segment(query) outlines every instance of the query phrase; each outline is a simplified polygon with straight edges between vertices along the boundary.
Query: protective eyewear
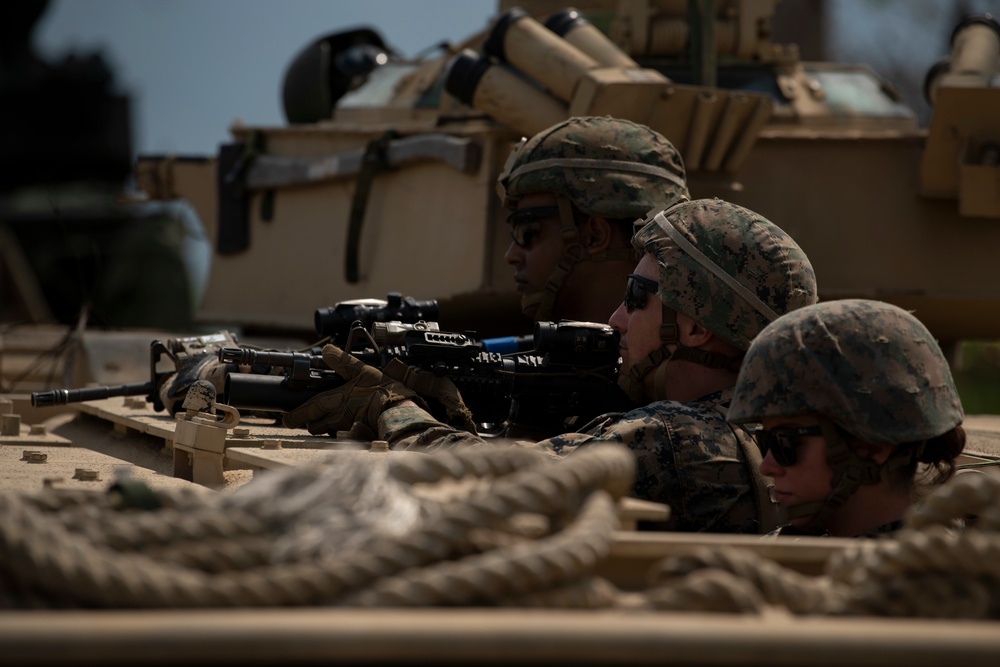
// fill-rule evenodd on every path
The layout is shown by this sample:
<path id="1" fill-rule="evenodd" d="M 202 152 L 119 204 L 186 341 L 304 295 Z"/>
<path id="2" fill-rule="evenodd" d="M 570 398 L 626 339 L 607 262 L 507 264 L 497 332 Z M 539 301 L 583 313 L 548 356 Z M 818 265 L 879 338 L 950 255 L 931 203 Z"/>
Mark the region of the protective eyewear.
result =
<path id="1" fill-rule="evenodd" d="M 644 308 L 647 302 L 647 293 L 657 294 L 658 288 L 658 282 L 637 274 L 629 274 L 627 278 L 624 302 L 628 313 L 632 313 L 634 310 Z"/>
<path id="2" fill-rule="evenodd" d="M 780 427 L 768 430 L 761 429 L 754 432 L 755 440 L 763 458 L 770 450 L 774 459 L 779 465 L 786 467 L 794 465 L 797 461 L 796 447 L 801 443 L 800 438 L 807 436 L 819 436 L 823 434 L 821 425 L 812 425 L 814 426 Z"/>
<path id="3" fill-rule="evenodd" d="M 515 210 L 508 216 L 507 221 L 510 226 L 511 237 L 514 243 L 523 248 L 528 248 L 541 231 L 541 221 L 559 216 L 559 208 L 555 206 L 544 206 L 542 207 L 529 207 Z"/>

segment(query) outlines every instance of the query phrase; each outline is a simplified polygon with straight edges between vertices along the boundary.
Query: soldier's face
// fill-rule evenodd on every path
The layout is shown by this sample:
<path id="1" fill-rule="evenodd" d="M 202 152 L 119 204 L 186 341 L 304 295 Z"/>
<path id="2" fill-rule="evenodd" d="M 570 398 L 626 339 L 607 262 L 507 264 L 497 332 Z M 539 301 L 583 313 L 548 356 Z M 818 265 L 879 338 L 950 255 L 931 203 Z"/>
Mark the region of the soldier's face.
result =
<path id="1" fill-rule="evenodd" d="M 564 245 L 560 229 L 560 222 L 555 195 L 551 193 L 534 193 L 523 196 L 518 202 L 516 211 L 511 214 L 513 239 L 505 255 L 505 260 L 514 267 L 514 279 L 517 290 L 522 296 L 542 291 L 563 253 Z M 534 313 L 526 313 L 530 318 Z"/>
<path id="2" fill-rule="evenodd" d="M 621 333 L 620 352 L 622 358 L 621 373 L 627 373 L 632 366 L 660 346 L 659 329 L 662 319 L 662 302 L 655 294 L 647 293 L 643 307 L 628 307 L 624 301 L 613 314 L 609 321 L 610 326 Z M 633 273 L 655 282 L 659 280 L 659 268 L 655 257 L 647 253 L 640 260 Z"/>
<path id="3" fill-rule="evenodd" d="M 760 467 L 761 473 L 774 478 L 774 492 L 779 503 L 786 508 L 806 503 L 819 502 L 825 500 L 832 492 L 831 481 L 833 473 L 826 460 L 826 439 L 821 435 L 801 435 L 792 439 L 795 460 L 794 464 L 783 466 L 776 461 L 773 451 L 769 451 L 764 457 Z M 769 430 L 793 427 L 807 427 L 820 425 L 819 419 L 811 416 L 795 417 L 763 418 L 762 423 L 764 430 Z M 791 524 L 800 527 L 806 525 L 811 519 L 811 515 L 790 520 Z"/>

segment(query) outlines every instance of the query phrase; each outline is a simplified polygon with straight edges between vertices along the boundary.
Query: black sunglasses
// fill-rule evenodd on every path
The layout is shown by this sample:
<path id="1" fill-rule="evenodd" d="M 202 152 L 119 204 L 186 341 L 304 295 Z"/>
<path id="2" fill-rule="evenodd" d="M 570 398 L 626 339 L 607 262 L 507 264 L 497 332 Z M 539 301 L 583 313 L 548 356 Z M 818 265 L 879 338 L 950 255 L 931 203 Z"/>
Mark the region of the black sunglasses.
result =
<path id="1" fill-rule="evenodd" d="M 784 467 L 792 466 L 797 462 L 796 447 L 798 439 L 805 436 L 818 436 L 823 434 L 821 425 L 786 427 L 780 427 L 768 430 L 758 430 L 754 432 L 755 440 L 763 458 L 770 451 L 778 464 Z"/>
<path id="2" fill-rule="evenodd" d="M 523 248 L 528 248 L 541 229 L 540 221 L 558 216 L 559 212 L 558 206 L 544 206 L 542 207 L 529 207 L 516 210 L 509 214 L 507 221 L 510 226 L 511 237 L 514 243 Z"/>
<path id="3" fill-rule="evenodd" d="M 658 282 L 637 274 L 628 274 L 627 279 L 624 301 L 628 314 L 637 309 L 641 309 L 645 307 L 648 293 L 656 294 L 658 290 Z"/>

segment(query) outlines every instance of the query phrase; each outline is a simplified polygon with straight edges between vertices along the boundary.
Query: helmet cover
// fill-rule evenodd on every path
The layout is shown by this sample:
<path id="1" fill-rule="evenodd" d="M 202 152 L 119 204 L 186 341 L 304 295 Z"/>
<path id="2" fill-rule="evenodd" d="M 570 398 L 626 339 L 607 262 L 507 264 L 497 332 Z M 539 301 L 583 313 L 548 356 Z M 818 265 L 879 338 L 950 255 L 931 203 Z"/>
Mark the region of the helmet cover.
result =
<path id="1" fill-rule="evenodd" d="M 816 279 L 812 266 L 804 252 L 788 234 L 759 214 L 732 203 L 715 198 L 682 202 L 660 212 L 653 212 L 632 238 L 635 249 L 655 255 L 659 264 L 659 297 L 666 306 L 695 320 L 729 343 L 743 350 L 748 348 L 752 339 L 771 321 L 782 314 L 817 302 Z"/>
<path id="2" fill-rule="evenodd" d="M 867 442 L 896 444 L 921 441 L 936 437 L 961 424 L 965 416 L 948 363 L 939 346 L 925 326 L 909 312 L 889 303 L 858 298 L 823 302 L 790 313 L 765 328 L 751 346 L 742 365 L 728 417 L 734 423 L 757 422 L 766 417 L 823 415 L 851 434 Z"/>
<path id="3" fill-rule="evenodd" d="M 646 126 L 626 120 L 606 117 L 571 117 L 524 141 L 512 151 L 496 186 L 506 209 L 514 210 L 519 197 L 535 192 L 563 193 L 582 213 L 612 219 L 644 217 L 651 208 L 661 208 L 689 196 L 681 154 L 664 136 Z"/>

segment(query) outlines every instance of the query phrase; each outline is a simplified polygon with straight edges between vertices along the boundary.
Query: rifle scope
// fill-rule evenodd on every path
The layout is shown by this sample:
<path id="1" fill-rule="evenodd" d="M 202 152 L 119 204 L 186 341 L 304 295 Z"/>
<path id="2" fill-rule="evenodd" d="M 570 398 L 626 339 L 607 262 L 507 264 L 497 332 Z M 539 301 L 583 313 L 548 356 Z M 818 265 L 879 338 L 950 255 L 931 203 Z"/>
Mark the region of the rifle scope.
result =
<path id="1" fill-rule="evenodd" d="M 536 351 L 562 357 L 568 355 L 576 357 L 585 356 L 618 356 L 620 334 L 608 325 L 593 323 L 564 320 L 559 322 L 535 322 L 534 341 Z"/>
<path id="2" fill-rule="evenodd" d="M 398 292 L 390 292 L 385 301 L 377 299 L 367 299 L 339 302 L 333 307 L 318 308 L 314 315 L 314 324 L 317 335 L 321 337 L 329 337 L 335 341 L 345 339 L 355 321 L 360 321 L 364 329 L 370 330 L 373 323 L 396 321 L 412 324 L 421 321 L 436 321 L 438 317 L 438 304 L 436 300 L 418 300 L 411 297 L 404 297 Z"/>

